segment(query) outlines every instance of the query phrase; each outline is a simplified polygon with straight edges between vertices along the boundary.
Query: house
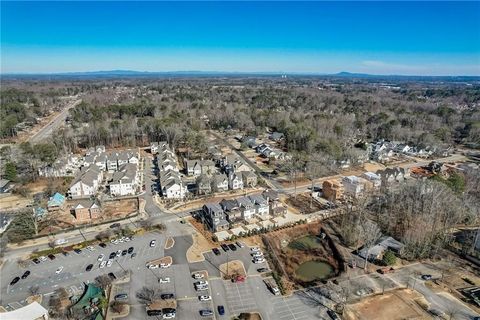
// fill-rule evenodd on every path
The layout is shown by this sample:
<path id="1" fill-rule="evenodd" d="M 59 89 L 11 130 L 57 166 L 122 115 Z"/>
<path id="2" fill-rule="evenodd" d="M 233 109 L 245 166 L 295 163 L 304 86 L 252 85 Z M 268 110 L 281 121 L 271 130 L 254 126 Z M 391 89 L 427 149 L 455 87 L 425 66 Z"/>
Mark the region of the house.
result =
<path id="1" fill-rule="evenodd" d="M 269 138 L 274 141 L 279 141 L 283 139 L 284 139 L 284 134 L 279 132 L 272 132 L 274 133 L 270 134 Z"/>
<path id="2" fill-rule="evenodd" d="M 119 171 L 113 173 L 111 180 L 109 182 L 109 191 L 111 196 L 121 196 L 134 195 L 137 190 L 139 179 L 137 171 L 137 167 L 135 164 L 127 163 L 120 166 Z"/>
<path id="3" fill-rule="evenodd" d="M 162 141 L 160 142 L 152 142 L 150 146 L 150 150 L 152 154 L 157 154 L 160 148 L 166 147 L 167 143 L 166 141 Z"/>
<path id="4" fill-rule="evenodd" d="M 404 181 L 410 177 L 410 169 L 406 168 L 395 167 L 393 168 L 385 168 L 387 169 L 377 171 L 376 174 L 380 176 L 381 180 L 381 184 L 387 186 L 392 183 L 396 183 Z"/>
<path id="5" fill-rule="evenodd" d="M 242 220 L 242 214 L 236 200 L 230 200 L 224 199 L 219 203 L 224 212 L 226 216 L 227 221 L 230 223 L 230 227 L 232 227 L 239 224 Z"/>
<path id="6" fill-rule="evenodd" d="M 64 205 L 66 200 L 65 196 L 57 192 L 51 197 L 49 199 L 47 203 L 47 208 L 49 212 L 54 211 L 56 211 L 62 209 Z"/>
<path id="7" fill-rule="evenodd" d="M 255 205 L 251 202 L 249 198 L 245 197 L 241 197 L 236 199 L 237 204 L 241 212 L 242 219 L 247 220 L 247 221 L 251 219 L 252 219 L 256 212 L 256 210 Z"/>
<path id="8" fill-rule="evenodd" d="M 406 144 L 399 144 L 395 147 L 394 151 L 398 153 L 406 153 L 410 151 L 411 147 L 410 147 Z"/>
<path id="9" fill-rule="evenodd" d="M 62 157 L 56 160 L 53 164 L 38 168 L 38 172 L 40 176 L 49 177 L 71 177 L 75 176 L 78 171 L 81 164 L 77 156 L 70 154 L 70 155 Z M 93 158 L 91 162 L 94 163 L 95 159 Z"/>
<path id="10" fill-rule="evenodd" d="M 215 163 L 211 160 L 202 160 L 200 163 L 201 169 L 201 173 L 203 174 L 210 175 L 216 172 L 215 165 Z"/>
<path id="11" fill-rule="evenodd" d="M 227 191 L 229 187 L 229 181 L 226 175 L 224 174 L 215 174 L 212 179 L 212 190 L 215 192 L 220 192 Z"/>
<path id="12" fill-rule="evenodd" d="M 202 208 L 204 220 L 209 228 L 214 232 L 216 232 L 224 230 L 228 230 L 229 224 L 226 219 L 225 214 L 223 210 L 219 204 L 209 203 L 210 204 L 205 204 Z"/>
<path id="13" fill-rule="evenodd" d="M 353 176 L 347 176 L 342 178 L 342 183 L 344 187 L 344 191 L 345 195 L 346 195 L 356 198 L 362 194 L 365 191 L 366 187 L 366 183 L 365 179 L 359 177 Z"/>
<path id="14" fill-rule="evenodd" d="M 270 215 L 276 217 L 281 215 L 285 215 L 287 212 L 287 207 L 281 202 L 279 197 L 278 192 L 275 191 L 270 189 L 266 189 L 262 194 L 262 195 L 267 201 L 269 205 L 269 209 Z"/>
<path id="15" fill-rule="evenodd" d="M 11 217 L 9 215 L 2 213 L 0 213 L 0 234 L 2 234 L 8 227 L 12 221 Z"/>
<path id="16" fill-rule="evenodd" d="M 201 161 L 199 160 L 185 160 L 185 164 L 186 172 L 187 176 L 198 176 L 202 174 Z"/>
<path id="17" fill-rule="evenodd" d="M 40 220 L 44 218 L 48 213 L 49 212 L 45 209 L 41 207 L 35 207 L 34 210 L 34 215 L 36 219 Z"/>
<path id="18" fill-rule="evenodd" d="M 234 190 L 243 189 L 243 181 L 241 175 L 237 175 L 236 173 L 231 173 L 228 178 L 228 186 L 230 190 Z"/>
<path id="19" fill-rule="evenodd" d="M 200 195 L 206 195 L 211 193 L 212 191 L 212 182 L 210 177 L 206 175 L 201 175 L 197 178 L 196 182 L 197 186 L 197 194 Z"/>
<path id="20" fill-rule="evenodd" d="M 99 170 L 97 166 L 92 165 L 80 172 L 76 179 L 74 179 L 69 188 L 68 194 L 72 199 L 79 198 L 87 198 L 95 194 L 97 191 L 103 178 L 103 173 Z"/>
<path id="21" fill-rule="evenodd" d="M 397 254 L 401 254 L 404 248 L 404 244 L 400 242 L 389 236 L 385 236 L 380 238 L 378 242 L 373 246 L 369 248 L 363 248 L 360 250 L 358 255 L 364 259 L 367 257 L 367 250 L 368 252 L 368 260 L 381 260 L 385 251 L 390 250 Z"/>
<path id="22" fill-rule="evenodd" d="M 101 153 L 103 154 L 98 155 L 94 161 L 95 165 L 101 170 L 103 171 L 107 171 L 108 169 L 107 164 L 107 160 L 108 158 L 106 154 L 105 153 Z"/>
<path id="23" fill-rule="evenodd" d="M 269 205 L 268 200 L 264 198 L 261 194 L 256 194 L 258 195 L 252 195 L 248 196 L 249 200 L 254 204 L 255 208 L 255 213 L 260 219 L 264 220 L 269 218 L 270 217 L 269 212 Z"/>
<path id="24" fill-rule="evenodd" d="M 117 153 L 113 152 L 107 155 L 107 169 L 110 173 L 111 172 L 117 171 L 118 167 L 118 164 Z"/>
<path id="25" fill-rule="evenodd" d="M 89 200 L 80 200 L 75 203 L 72 207 L 70 212 L 74 216 L 77 221 L 87 222 L 100 217 L 101 211 L 100 203 L 96 200 Z"/>
<path id="26" fill-rule="evenodd" d="M 343 196 L 343 189 L 339 182 L 335 180 L 325 180 L 322 185 L 323 194 L 325 198 L 329 201 L 334 202 L 339 199 Z"/>
<path id="27" fill-rule="evenodd" d="M 378 175 L 372 172 L 366 172 L 362 174 L 362 177 L 367 180 L 372 184 L 374 188 L 376 188 L 380 187 L 381 183 L 381 177 Z"/>
<path id="28" fill-rule="evenodd" d="M 9 192 L 12 187 L 12 184 L 10 180 L 2 179 L 0 181 L 0 193 L 5 193 Z"/>
<path id="29" fill-rule="evenodd" d="M 187 188 L 183 183 L 179 176 L 174 176 L 164 180 L 164 181 L 161 185 L 162 194 L 165 198 L 170 199 L 181 199 L 185 198 L 187 192 Z"/>
<path id="30" fill-rule="evenodd" d="M 250 171 L 244 171 L 240 172 L 241 176 L 242 176 L 243 184 L 244 187 L 255 187 L 257 184 L 257 175 L 254 173 Z"/>

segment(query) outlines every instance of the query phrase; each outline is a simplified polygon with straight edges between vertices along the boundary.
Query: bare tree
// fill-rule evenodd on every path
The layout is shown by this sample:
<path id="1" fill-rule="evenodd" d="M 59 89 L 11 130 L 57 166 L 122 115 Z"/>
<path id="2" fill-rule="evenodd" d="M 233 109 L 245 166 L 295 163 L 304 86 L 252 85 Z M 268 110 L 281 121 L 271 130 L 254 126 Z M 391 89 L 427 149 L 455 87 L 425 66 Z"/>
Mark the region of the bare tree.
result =
<path id="1" fill-rule="evenodd" d="M 99 275 L 99 276 L 95 278 L 95 283 L 100 287 L 105 290 L 110 284 L 111 286 L 112 280 L 108 275 L 104 274 L 103 275 Z"/>
<path id="2" fill-rule="evenodd" d="M 157 299 L 160 297 L 160 293 L 158 289 L 156 288 L 143 286 L 136 294 L 136 297 L 139 301 L 140 303 L 145 304 L 147 305 L 152 303 Z"/>
<path id="3" fill-rule="evenodd" d="M 367 265 L 371 247 L 376 243 L 381 236 L 381 232 L 379 227 L 373 222 L 369 220 L 366 220 L 361 223 L 361 228 L 362 234 L 361 236 L 364 242 L 364 245 L 366 249 L 365 263 L 364 268 L 365 272 L 367 269 Z"/>

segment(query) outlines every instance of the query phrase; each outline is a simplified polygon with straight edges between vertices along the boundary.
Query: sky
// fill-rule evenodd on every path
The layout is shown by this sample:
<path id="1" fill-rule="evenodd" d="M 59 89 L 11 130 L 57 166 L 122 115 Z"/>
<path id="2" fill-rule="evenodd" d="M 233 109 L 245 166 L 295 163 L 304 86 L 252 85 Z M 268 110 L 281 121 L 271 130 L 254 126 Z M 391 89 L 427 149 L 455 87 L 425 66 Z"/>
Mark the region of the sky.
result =
<path id="1" fill-rule="evenodd" d="M 480 75 L 480 2 L 253 2 L 127 2 L 123 1 L 87 2 L 33 2 L 1 1 L 1 73 L 47 73 L 108 70 L 175 71 L 279 72 L 292 73 L 334 73 L 343 71 L 376 74 L 418 75 Z"/>

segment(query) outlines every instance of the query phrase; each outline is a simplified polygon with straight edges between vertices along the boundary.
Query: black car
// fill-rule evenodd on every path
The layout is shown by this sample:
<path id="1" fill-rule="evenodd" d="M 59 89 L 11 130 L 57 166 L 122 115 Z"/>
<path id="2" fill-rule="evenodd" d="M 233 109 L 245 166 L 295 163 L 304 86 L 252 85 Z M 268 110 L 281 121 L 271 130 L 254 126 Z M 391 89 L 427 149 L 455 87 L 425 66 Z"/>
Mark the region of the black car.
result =
<path id="1" fill-rule="evenodd" d="M 111 225 L 110 224 L 110 228 L 113 228 L 111 229 L 115 228 L 119 228 L 120 227 L 120 223 L 115 223 Z"/>
<path id="2" fill-rule="evenodd" d="M 217 309 L 218 309 L 218 311 L 219 315 L 223 315 L 225 314 L 225 310 L 223 305 L 219 305 Z"/>
<path id="3" fill-rule="evenodd" d="M 31 272 L 27 270 L 28 271 L 25 271 L 23 275 L 22 274 L 21 279 L 25 279 L 29 276 Z"/>
<path id="4" fill-rule="evenodd" d="M 79 254 L 83 251 L 80 249 L 74 249 L 74 251 L 75 253 Z"/>
<path id="5" fill-rule="evenodd" d="M 69 256 L 69 253 L 65 251 L 62 251 L 62 255 L 66 256 L 65 257 Z"/>
<path id="6" fill-rule="evenodd" d="M 270 271 L 269 270 L 268 268 L 261 268 L 257 269 L 257 272 L 261 273 L 266 272 Z"/>
<path id="7" fill-rule="evenodd" d="M 427 274 L 423 275 L 420 277 L 424 280 L 432 280 L 433 277 L 431 276 L 433 275 Z"/>
<path id="8" fill-rule="evenodd" d="M 161 294 L 161 299 L 165 300 L 170 299 L 174 299 L 174 294 L 172 293 L 169 293 L 165 294 Z"/>
<path id="9" fill-rule="evenodd" d="M 51 254 L 49 254 L 48 257 L 50 260 L 55 260 L 56 259 L 55 255 Z"/>
<path id="10" fill-rule="evenodd" d="M 341 320 L 339 316 L 333 311 L 331 310 L 327 310 L 327 314 L 331 317 L 332 320 Z"/>
<path id="11" fill-rule="evenodd" d="M 136 257 L 136 253 L 135 252 L 131 254 L 131 258 L 132 258 Z"/>
<path id="12" fill-rule="evenodd" d="M 113 298 L 116 300 L 124 300 L 128 299 L 128 294 L 124 293 L 120 294 L 118 294 Z"/>
<path id="13" fill-rule="evenodd" d="M 130 247 L 128 250 L 129 255 L 130 254 L 134 251 L 134 247 Z"/>
<path id="14" fill-rule="evenodd" d="M 10 285 L 13 285 L 17 283 L 20 279 L 21 278 L 17 276 L 17 277 L 14 278 L 10 283 Z"/>
<path id="15" fill-rule="evenodd" d="M 208 309 L 202 309 L 204 310 L 200 310 L 200 315 L 203 316 L 212 316 L 213 314 L 212 310 Z"/>
<path id="16" fill-rule="evenodd" d="M 233 244 L 228 244 L 228 246 L 232 251 L 236 251 L 237 249 L 237 247 Z"/>
<path id="17" fill-rule="evenodd" d="M 86 268 L 86 270 L 87 272 L 92 270 L 93 266 L 93 264 L 89 264 Z"/>
<path id="18" fill-rule="evenodd" d="M 221 244 L 222 249 L 226 252 L 229 251 L 229 247 L 225 244 Z"/>
<path id="19" fill-rule="evenodd" d="M 99 246 L 103 248 L 105 248 L 107 245 L 104 243 L 100 243 Z"/>
<path id="20" fill-rule="evenodd" d="M 116 256 L 116 252 L 112 252 L 109 256 L 109 259 L 114 259 Z"/>
<path id="21" fill-rule="evenodd" d="M 162 314 L 162 310 L 147 310 L 147 315 L 150 316 L 161 316 Z"/>
<path id="22" fill-rule="evenodd" d="M 214 254 L 218 256 L 219 255 L 221 254 L 220 250 L 217 248 L 213 248 L 212 250 Z"/>
<path id="23" fill-rule="evenodd" d="M 40 260 L 36 258 L 35 257 L 32 261 L 36 264 L 40 264 Z"/>
<path id="24" fill-rule="evenodd" d="M 128 251 L 127 250 L 123 250 L 121 254 L 123 256 L 125 256 L 126 255 Z"/>
<path id="25" fill-rule="evenodd" d="M 112 272 L 108 273 L 108 276 L 113 280 L 114 280 L 118 278 L 113 274 L 115 273 Z"/>

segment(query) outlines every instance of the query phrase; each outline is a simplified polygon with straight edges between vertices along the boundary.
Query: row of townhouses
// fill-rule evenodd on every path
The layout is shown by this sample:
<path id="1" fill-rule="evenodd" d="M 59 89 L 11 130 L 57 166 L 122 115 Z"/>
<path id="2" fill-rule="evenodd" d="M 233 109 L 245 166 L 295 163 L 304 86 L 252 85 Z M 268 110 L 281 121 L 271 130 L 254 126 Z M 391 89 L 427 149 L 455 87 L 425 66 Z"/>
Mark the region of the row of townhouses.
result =
<path id="1" fill-rule="evenodd" d="M 204 205 L 202 209 L 202 216 L 204 222 L 212 232 L 216 232 L 229 229 L 243 223 L 249 223 L 252 219 L 257 218 L 262 220 L 266 220 L 272 217 L 286 214 L 287 210 L 285 206 L 279 201 L 278 193 L 271 190 L 266 190 L 261 194 L 257 194 L 230 200 L 224 199 L 219 203 L 209 203 Z"/>
<path id="2" fill-rule="evenodd" d="M 78 175 L 72 182 L 69 189 L 68 194 L 72 199 L 81 198 L 88 198 L 96 194 L 103 180 L 104 172 L 97 167 L 97 166 L 92 164 L 88 167 L 84 167 L 80 170 Z"/>
<path id="3" fill-rule="evenodd" d="M 392 156 L 397 154 L 401 154 L 411 156 L 423 158 L 427 158 L 433 155 L 440 156 L 449 156 L 453 150 L 452 148 L 447 148 L 429 147 L 423 148 L 416 146 L 411 146 L 407 144 L 399 142 L 392 141 L 388 141 L 381 139 L 367 146 L 367 152 L 371 160 L 383 162 L 385 161 L 389 161 Z"/>
<path id="4" fill-rule="evenodd" d="M 169 147 L 168 142 L 154 142 L 151 147 L 151 152 L 155 154 L 156 153 L 157 164 L 159 169 L 159 180 L 162 196 L 168 199 L 181 199 L 185 198 L 187 192 L 187 188 L 183 181 L 177 165 L 177 159 L 175 154 Z"/>

